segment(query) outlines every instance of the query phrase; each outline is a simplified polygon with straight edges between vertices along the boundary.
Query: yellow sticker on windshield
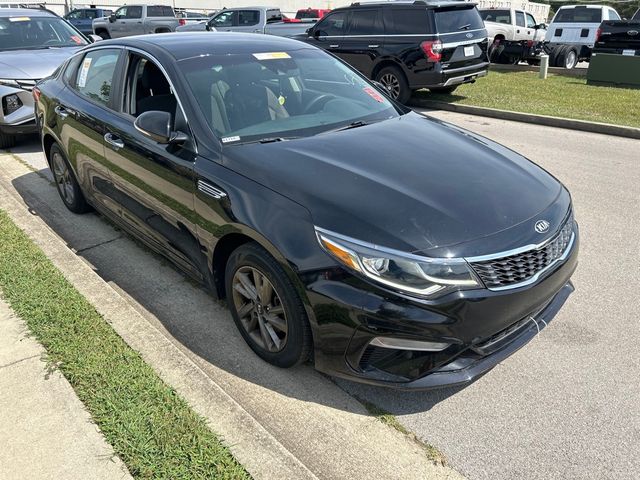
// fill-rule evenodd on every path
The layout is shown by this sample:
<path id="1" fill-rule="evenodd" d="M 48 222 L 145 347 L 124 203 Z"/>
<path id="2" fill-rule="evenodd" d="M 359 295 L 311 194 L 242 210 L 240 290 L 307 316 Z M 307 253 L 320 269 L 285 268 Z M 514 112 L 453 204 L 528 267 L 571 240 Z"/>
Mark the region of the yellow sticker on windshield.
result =
<path id="1" fill-rule="evenodd" d="M 289 54 L 285 52 L 263 52 L 261 53 L 254 53 L 253 56 L 258 60 L 283 59 L 287 59 L 291 58 Z"/>
<path id="2" fill-rule="evenodd" d="M 29 21 L 31 20 L 30 17 L 9 17 L 9 21 L 12 22 L 18 22 Z"/>

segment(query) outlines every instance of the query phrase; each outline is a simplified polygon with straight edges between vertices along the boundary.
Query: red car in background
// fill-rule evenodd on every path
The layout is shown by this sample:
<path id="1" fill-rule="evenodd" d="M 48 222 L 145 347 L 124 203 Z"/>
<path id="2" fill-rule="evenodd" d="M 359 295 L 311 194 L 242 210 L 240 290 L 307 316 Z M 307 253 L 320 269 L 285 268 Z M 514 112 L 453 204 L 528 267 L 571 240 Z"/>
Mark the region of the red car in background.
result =
<path id="1" fill-rule="evenodd" d="M 308 8 L 298 10 L 295 18 L 287 18 L 283 19 L 284 22 L 289 23 L 295 23 L 312 20 L 316 20 L 320 19 L 332 10 L 328 9 L 320 9 Z"/>

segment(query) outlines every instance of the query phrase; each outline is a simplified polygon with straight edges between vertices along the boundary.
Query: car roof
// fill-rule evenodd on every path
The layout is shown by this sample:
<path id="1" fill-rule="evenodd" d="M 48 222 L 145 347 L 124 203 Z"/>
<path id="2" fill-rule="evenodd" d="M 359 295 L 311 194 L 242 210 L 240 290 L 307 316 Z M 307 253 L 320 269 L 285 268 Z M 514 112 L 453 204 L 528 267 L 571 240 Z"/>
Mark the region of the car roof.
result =
<path id="1" fill-rule="evenodd" d="M 47 16 L 58 17 L 55 13 L 43 9 L 19 8 L 2 8 L 0 11 L 0 17 L 26 16 L 30 17 L 43 16 Z"/>
<path id="2" fill-rule="evenodd" d="M 405 8 L 408 6 L 412 6 L 418 8 L 430 8 L 453 7 L 463 7 L 476 6 L 475 2 L 456 0 L 362 0 L 337 8 L 331 11 L 347 9 L 379 7 L 391 8 L 400 7 Z"/>
<path id="3" fill-rule="evenodd" d="M 204 55 L 219 54 L 235 54 L 286 51 L 314 48 L 308 44 L 289 38 L 269 35 L 233 32 L 178 32 L 161 34 L 134 36 L 102 41 L 95 45 L 102 47 L 110 45 L 117 45 L 141 48 L 145 50 L 159 49 L 178 60 Z"/>

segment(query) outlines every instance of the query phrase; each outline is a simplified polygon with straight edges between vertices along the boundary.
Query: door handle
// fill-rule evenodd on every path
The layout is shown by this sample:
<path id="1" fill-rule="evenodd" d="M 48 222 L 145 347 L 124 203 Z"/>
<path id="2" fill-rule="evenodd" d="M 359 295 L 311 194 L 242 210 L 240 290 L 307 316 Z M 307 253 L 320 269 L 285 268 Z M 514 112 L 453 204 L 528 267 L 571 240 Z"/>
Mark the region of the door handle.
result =
<path id="1" fill-rule="evenodd" d="M 122 148 L 124 148 L 124 142 L 116 136 L 110 133 L 108 133 L 104 135 L 104 139 L 108 144 L 112 146 L 114 150 L 118 150 Z"/>
<path id="2" fill-rule="evenodd" d="M 338 48 L 339 46 L 339 44 L 333 44 L 329 45 L 329 48 Z"/>
<path id="3" fill-rule="evenodd" d="M 373 45 L 368 45 L 368 48 L 377 48 L 380 46 L 377 44 Z"/>
<path id="4" fill-rule="evenodd" d="M 260 33 L 261 31 L 259 29 L 255 29 L 254 28 L 253 33 Z"/>
<path id="5" fill-rule="evenodd" d="M 59 105 L 54 108 L 54 112 L 55 112 L 57 116 L 64 120 L 65 119 L 69 116 L 69 113 L 61 106 Z"/>
<path id="6" fill-rule="evenodd" d="M 142 24 L 142 22 L 140 21 L 138 21 L 137 24 Z"/>

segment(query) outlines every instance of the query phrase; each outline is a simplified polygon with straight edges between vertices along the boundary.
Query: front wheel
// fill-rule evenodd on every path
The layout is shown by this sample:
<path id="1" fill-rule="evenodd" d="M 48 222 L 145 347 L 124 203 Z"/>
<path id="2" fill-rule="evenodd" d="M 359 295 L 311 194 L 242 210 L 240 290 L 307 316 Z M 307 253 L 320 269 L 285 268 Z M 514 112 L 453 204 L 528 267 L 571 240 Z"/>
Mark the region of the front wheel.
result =
<path id="1" fill-rule="evenodd" d="M 428 89 L 433 93 L 446 94 L 451 94 L 457 89 L 458 85 L 454 86 L 440 87 L 434 87 Z"/>
<path id="2" fill-rule="evenodd" d="M 111 38 L 110 34 L 107 31 L 103 30 L 102 30 L 97 33 L 98 37 L 99 35 L 103 40 L 107 40 Z"/>
<path id="3" fill-rule="evenodd" d="M 241 334 L 252 350 L 264 360 L 276 366 L 285 368 L 294 366 L 309 359 L 312 345 L 310 327 L 304 306 L 293 283 L 276 259 L 256 243 L 252 242 L 241 246 L 232 253 L 227 263 L 225 271 L 225 283 L 228 305 L 235 323 Z"/>
<path id="4" fill-rule="evenodd" d="M 400 69 L 393 66 L 389 66 L 380 70 L 376 76 L 375 80 L 382 84 L 387 90 L 391 98 L 392 98 L 403 104 L 407 102 L 411 96 L 412 91 L 409 87 L 408 83 L 404 75 Z"/>
<path id="5" fill-rule="evenodd" d="M 0 148 L 4 149 L 8 148 L 12 148 L 16 143 L 16 137 L 13 135 L 9 135 L 2 132 L 0 132 Z"/>

